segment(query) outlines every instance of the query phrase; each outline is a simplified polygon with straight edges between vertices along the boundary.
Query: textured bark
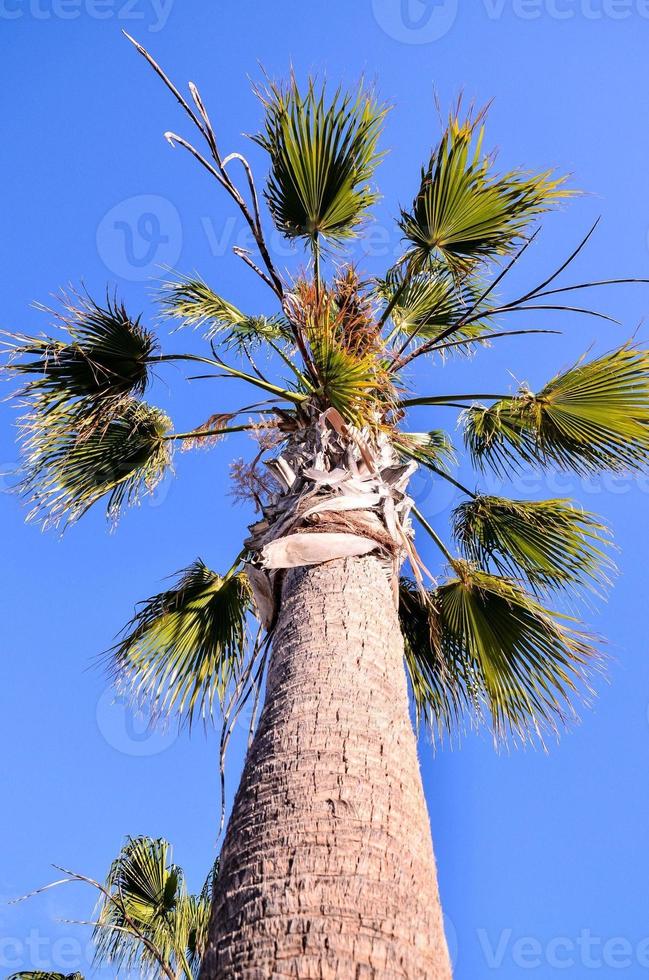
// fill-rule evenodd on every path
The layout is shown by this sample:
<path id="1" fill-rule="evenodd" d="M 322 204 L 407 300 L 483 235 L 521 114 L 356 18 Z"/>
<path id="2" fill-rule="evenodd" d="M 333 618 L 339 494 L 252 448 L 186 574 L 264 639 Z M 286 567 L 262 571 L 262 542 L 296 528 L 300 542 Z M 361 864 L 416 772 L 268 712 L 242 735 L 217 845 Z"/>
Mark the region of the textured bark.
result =
<path id="1" fill-rule="evenodd" d="M 451 973 L 443 930 L 432 845 L 413 731 L 409 716 L 402 641 L 390 586 L 378 559 L 370 555 L 287 572 L 268 675 L 266 699 L 256 736 L 249 752 L 224 843 L 210 926 L 210 939 L 200 978 L 342 978 L 348 980 L 407 978 L 449 980 Z"/>

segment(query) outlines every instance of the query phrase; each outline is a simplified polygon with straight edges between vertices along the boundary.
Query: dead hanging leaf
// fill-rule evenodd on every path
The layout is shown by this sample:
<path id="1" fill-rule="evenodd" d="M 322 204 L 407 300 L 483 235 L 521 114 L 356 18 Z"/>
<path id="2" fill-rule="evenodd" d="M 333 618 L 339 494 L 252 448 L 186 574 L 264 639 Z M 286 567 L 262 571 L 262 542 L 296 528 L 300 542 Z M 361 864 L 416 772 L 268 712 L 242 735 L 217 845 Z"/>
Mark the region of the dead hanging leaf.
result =
<path id="1" fill-rule="evenodd" d="M 260 451 L 267 452 L 278 448 L 286 440 L 286 434 L 281 430 L 276 422 L 267 422 L 257 423 L 251 422 L 252 427 L 251 431 L 251 435 L 258 444 Z"/>
<path id="2" fill-rule="evenodd" d="M 377 493 L 362 493 L 364 494 L 348 495 L 330 496 L 311 506 L 300 515 L 302 519 L 306 518 L 319 513 L 352 511 L 359 510 L 368 510 L 376 506 L 381 502 L 381 496 Z"/>
<path id="3" fill-rule="evenodd" d="M 266 630 L 270 629 L 275 615 L 275 602 L 272 584 L 268 573 L 250 564 L 245 564 L 245 570 L 252 589 L 254 602 L 261 622 Z"/>
<path id="4" fill-rule="evenodd" d="M 251 464 L 242 459 L 234 460 L 230 465 L 231 488 L 230 495 L 239 503 L 252 502 L 257 510 L 261 512 L 268 498 L 280 490 L 280 485 L 271 471 L 260 466 L 259 455 Z"/>
<path id="5" fill-rule="evenodd" d="M 207 449 L 211 448 L 219 441 L 224 438 L 224 435 L 218 434 L 218 430 L 227 428 L 235 416 L 233 414 L 217 413 L 208 418 L 204 423 L 194 429 L 195 435 L 183 440 L 181 444 L 182 451 L 190 451 L 198 448 Z M 200 434 L 202 433 L 211 433 L 215 433 L 211 435 Z"/>
<path id="6" fill-rule="evenodd" d="M 379 546 L 375 540 L 357 535 L 344 533 L 297 533 L 270 542 L 262 548 L 261 556 L 264 567 L 270 569 L 289 568 L 317 564 L 341 558 L 362 556 L 371 552 Z"/>

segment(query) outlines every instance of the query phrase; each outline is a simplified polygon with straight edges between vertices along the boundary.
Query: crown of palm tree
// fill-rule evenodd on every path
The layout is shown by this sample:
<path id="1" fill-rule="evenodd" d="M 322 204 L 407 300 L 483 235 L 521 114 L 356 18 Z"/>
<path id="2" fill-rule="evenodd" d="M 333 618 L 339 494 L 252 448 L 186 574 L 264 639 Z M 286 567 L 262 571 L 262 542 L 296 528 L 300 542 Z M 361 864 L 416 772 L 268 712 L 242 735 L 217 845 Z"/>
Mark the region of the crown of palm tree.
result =
<path id="1" fill-rule="evenodd" d="M 215 696 L 224 709 L 224 748 L 232 718 L 249 697 L 256 702 L 276 612 L 276 588 L 283 568 L 342 556 L 378 553 L 392 572 L 408 561 L 411 577 L 394 582 L 406 644 L 406 659 L 418 713 L 438 732 L 489 716 L 496 736 L 540 734 L 571 716 L 573 699 L 589 692 L 589 674 L 600 658 L 580 626 L 545 607 L 549 590 L 601 589 L 612 571 L 607 530 L 597 518 L 568 500 L 520 501 L 474 493 L 452 476 L 454 449 L 450 436 L 437 426 L 437 409 L 458 409 L 466 447 L 477 468 L 507 475 L 517 468 L 555 466 L 581 473 L 639 469 L 649 461 L 649 352 L 627 344 L 557 375 L 536 394 L 524 388 L 514 394 L 444 393 L 430 371 L 432 392 L 412 392 L 409 364 L 422 357 L 433 365 L 449 353 L 470 353 L 515 335 L 558 332 L 554 329 L 507 329 L 508 313 L 575 311 L 607 320 L 599 311 L 566 304 L 564 296 L 597 285 L 647 280 L 609 279 L 557 286 L 557 280 L 588 241 L 594 227 L 560 267 L 524 296 L 495 301 L 495 292 L 536 236 L 529 223 L 570 193 L 552 173 L 495 172 L 493 157 L 483 151 L 485 114 L 455 112 L 423 172 L 413 207 L 399 216 L 406 250 L 382 279 L 365 282 L 340 256 L 329 280 L 322 274 L 322 245 L 333 251 L 361 232 L 361 221 L 377 197 L 370 183 L 379 159 L 377 145 L 386 110 L 367 92 L 327 94 L 326 86 L 271 85 L 262 96 L 266 122 L 257 142 L 270 157 L 265 195 L 271 218 L 283 236 L 304 241 L 313 258 L 307 273 L 280 276 L 266 242 L 257 190 L 249 163 L 239 152 L 222 158 L 204 102 L 193 84 L 186 99 L 142 46 L 136 45 L 197 127 L 204 151 L 177 133 L 166 133 L 172 145 L 186 149 L 234 201 L 251 229 L 259 255 L 234 250 L 269 287 L 276 306 L 262 314 L 245 313 L 198 277 L 178 279 L 162 288 L 161 311 L 178 323 L 204 331 L 206 354 L 157 353 L 157 342 L 116 300 L 102 308 L 88 300 L 63 320 L 67 339 L 10 337 L 8 372 L 24 380 L 26 472 L 22 487 L 35 502 L 35 512 L 56 522 L 74 519 L 103 497 L 111 514 L 149 490 L 171 464 L 173 446 L 204 446 L 235 432 L 248 432 L 257 442 L 254 460 L 236 465 L 238 495 L 250 494 L 262 511 L 232 569 L 222 577 L 199 562 L 189 567 L 175 586 L 149 600 L 134 617 L 112 653 L 119 681 L 161 714 L 210 717 Z M 207 423 L 177 434 L 164 415 L 141 401 L 153 366 L 173 362 L 201 365 L 213 378 L 245 380 L 255 392 L 249 404 L 225 415 L 217 402 Z M 466 498 L 453 515 L 454 551 L 412 504 L 406 483 L 418 464 L 451 482 Z M 416 547 L 411 519 L 439 548 L 448 578 L 430 581 Z M 432 409 L 430 432 L 409 432 L 408 411 L 417 405 Z M 268 353 L 263 372 L 252 355 L 259 347 Z M 231 178 L 234 164 L 242 169 L 245 191 Z"/>

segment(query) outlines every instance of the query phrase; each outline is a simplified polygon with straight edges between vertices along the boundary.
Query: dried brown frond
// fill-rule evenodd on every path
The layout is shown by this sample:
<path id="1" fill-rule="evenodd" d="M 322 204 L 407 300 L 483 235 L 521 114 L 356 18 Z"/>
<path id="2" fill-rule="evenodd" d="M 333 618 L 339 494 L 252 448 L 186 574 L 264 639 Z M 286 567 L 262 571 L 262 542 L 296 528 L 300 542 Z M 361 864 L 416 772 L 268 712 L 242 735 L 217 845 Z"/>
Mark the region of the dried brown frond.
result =
<path id="1" fill-rule="evenodd" d="M 270 495 L 277 493 L 281 490 L 280 484 L 264 466 L 260 464 L 258 456 L 252 463 L 246 461 L 241 458 L 233 461 L 230 465 L 231 488 L 229 492 L 235 501 L 242 503 L 252 502 L 257 510 L 261 512 Z"/>
<path id="2" fill-rule="evenodd" d="M 313 401 L 319 411 L 334 407 L 347 422 L 360 428 L 373 427 L 396 402 L 393 381 L 388 369 L 379 328 L 355 270 L 349 267 L 338 275 L 332 288 L 303 279 L 296 282 L 290 298 L 290 316 L 309 350 L 312 374 L 315 385 Z"/>
<path id="3" fill-rule="evenodd" d="M 200 433 L 212 433 L 212 431 L 227 428 L 229 424 L 235 416 L 233 414 L 221 413 L 215 413 L 194 430 L 195 434 L 188 438 L 183 440 L 181 444 L 182 451 L 188 451 L 196 449 L 207 449 L 211 448 L 225 436 L 218 434 L 218 433 L 207 435 Z"/>
<path id="4" fill-rule="evenodd" d="M 334 280 L 333 289 L 333 298 L 339 313 L 342 341 L 347 350 L 361 356 L 370 353 L 378 353 L 384 348 L 372 301 L 363 290 L 363 285 L 354 266 L 347 266 L 341 269 Z"/>
<path id="5" fill-rule="evenodd" d="M 274 450 L 280 446 L 286 439 L 286 434 L 280 430 L 278 421 L 274 420 L 269 422 L 255 422 L 251 420 L 252 428 L 250 433 L 257 443 L 261 452 L 266 452 Z"/>

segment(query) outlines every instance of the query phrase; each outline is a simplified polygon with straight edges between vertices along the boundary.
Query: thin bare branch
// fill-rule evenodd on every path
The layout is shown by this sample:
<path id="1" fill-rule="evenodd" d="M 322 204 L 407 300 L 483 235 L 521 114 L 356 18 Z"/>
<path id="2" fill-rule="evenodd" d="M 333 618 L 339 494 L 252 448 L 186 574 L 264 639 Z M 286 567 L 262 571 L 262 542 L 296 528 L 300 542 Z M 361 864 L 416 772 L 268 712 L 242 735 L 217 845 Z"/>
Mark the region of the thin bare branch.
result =
<path id="1" fill-rule="evenodd" d="M 208 141 L 209 143 L 208 135 L 203 125 L 200 120 L 193 111 L 191 107 L 159 65 L 144 47 L 137 42 L 137 41 L 123 29 L 122 33 L 146 60 L 190 117 L 194 123 Z"/>
<path id="2" fill-rule="evenodd" d="M 514 302 L 517 305 L 525 302 L 529 299 L 535 297 L 542 290 L 557 278 L 573 261 L 585 246 L 595 231 L 601 220 L 601 215 L 596 220 L 584 238 L 573 251 L 565 261 L 561 264 L 557 270 L 538 286 Z"/>
<path id="3" fill-rule="evenodd" d="M 275 291 L 275 288 L 271 280 L 254 262 L 250 257 L 248 250 L 238 246 L 233 246 L 233 253 L 247 264 L 269 287 Z"/>
<path id="4" fill-rule="evenodd" d="M 190 82 L 190 91 L 199 112 L 198 116 L 147 50 L 124 31 L 125 36 L 136 48 L 158 75 L 190 117 L 207 142 L 217 169 L 211 166 L 199 152 L 190 143 L 173 133 L 166 134 L 167 138 L 184 146 L 219 182 L 235 201 L 250 227 L 268 273 L 269 279 L 265 279 L 281 301 L 283 295 L 283 285 L 281 279 L 274 266 L 263 235 L 255 192 L 255 217 L 251 214 L 242 196 L 228 175 L 218 149 L 214 132 L 197 87 Z"/>
<path id="5" fill-rule="evenodd" d="M 262 234 L 261 219 L 258 195 L 251 168 L 247 160 L 242 154 L 234 152 L 230 154 L 222 163 L 222 168 L 225 172 L 229 163 L 234 160 L 240 162 L 246 173 L 252 200 L 257 228 L 260 235 Z"/>
<path id="6" fill-rule="evenodd" d="M 511 336 L 518 336 L 534 334 L 540 334 L 561 335 L 561 331 L 546 329 L 525 329 L 523 330 L 501 331 L 486 334 L 482 336 L 453 341 L 448 341 L 429 349 L 430 353 L 458 346 L 465 346 L 477 343 L 485 342 L 489 342 L 494 339 Z"/>
<path id="7" fill-rule="evenodd" d="M 171 131 L 167 131 L 164 135 L 166 139 L 174 149 L 176 144 L 178 144 L 188 150 L 198 161 L 224 188 L 229 193 L 231 193 L 231 187 L 221 175 L 202 155 L 194 146 L 182 137 Z"/>

